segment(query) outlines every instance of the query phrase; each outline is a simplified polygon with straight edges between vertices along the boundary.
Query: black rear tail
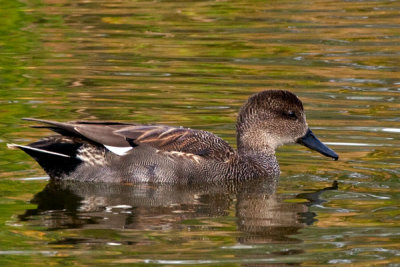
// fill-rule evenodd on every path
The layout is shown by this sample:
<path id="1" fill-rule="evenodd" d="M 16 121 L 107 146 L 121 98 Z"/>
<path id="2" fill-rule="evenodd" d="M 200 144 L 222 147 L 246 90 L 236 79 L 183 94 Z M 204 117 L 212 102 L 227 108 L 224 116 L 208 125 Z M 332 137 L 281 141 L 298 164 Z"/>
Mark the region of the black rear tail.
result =
<path id="1" fill-rule="evenodd" d="M 30 144 L 26 146 L 10 144 L 9 147 L 17 147 L 25 152 L 37 161 L 41 167 L 45 170 L 50 177 L 56 179 L 68 174 L 75 170 L 78 165 L 82 163 L 82 161 L 76 157 L 77 151 L 82 145 L 82 143 L 74 142 L 72 138 L 61 137 L 59 136 L 54 136 Z"/>

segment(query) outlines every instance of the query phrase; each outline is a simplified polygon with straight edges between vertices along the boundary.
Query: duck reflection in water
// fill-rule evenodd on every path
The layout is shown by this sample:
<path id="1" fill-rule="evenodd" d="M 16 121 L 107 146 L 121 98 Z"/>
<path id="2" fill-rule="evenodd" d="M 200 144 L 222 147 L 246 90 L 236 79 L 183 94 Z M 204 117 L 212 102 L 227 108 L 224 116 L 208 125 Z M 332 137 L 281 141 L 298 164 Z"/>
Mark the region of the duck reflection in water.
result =
<path id="1" fill-rule="evenodd" d="M 40 192 L 35 195 L 31 202 L 38 205 L 36 209 L 27 210 L 19 219 L 35 224 L 39 218 L 39 224 L 53 230 L 58 229 L 80 228 L 85 229 L 126 229 L 143 231 L 176 230 L 181 230 L 187 227 L 197 227 L 186 223 L 190 220 L 203 220 L 209 218 L 229 216 L 234 209 L 237 219 L 237 229 L 240 233 L 239 242 L 245 244 L 249 244 L 285 242 L 300 242 L 295 239 L 287 236 L 295 234 L 302 228 L 315 221 L 315 214 L 309 210 L 309 206 L 322 203 L 319 197 L 324 191 L 337 189 L 337 182 L 330 187 L 300 195 L 299 198 L 308 199 L 308 203 L 289 203 L 284 201 L 286 197 L 275 193 L 277 179 L 265 181 L 255 181 L 237 184 L 230 183 L 217 185 L 211 184 L 184 185 L 180 184 L 143 184 L 125 185 L 105 183 L 95 183 L 63 181 L 52 181 Z M 78 238 L 58 241 L 62 243 L 97 242 L 93 239 Z M 214 226 L 209 226 L 212 231 Z"/>
<path id="2" fill-rule="evenodd" d="M 38 204 L 38 208 L 26 212 L 20 219 L 30 220 L 32 215 L 40 215 L 45 225 L 50 229 L 67 228 L 155 230 L 181 229 L 188 226 L 188 220 L 227 216 L 235 209 L 238 230 L 242 233 L 239 242 L 247 243 L 291 241 L 288 236 L 312 221 L 315 216 L 308 211 L 308 205 L 284 202 L 281 195 L 276 195 L 275 190 L 280 170 L 275 154 L 276 148 L 283 144 L 297 142 L 336 160 L 339 155 L 319 141 L 308 127 L 302 102 L 291 91 L 267 90 L 250 96 L 239 112 L 236 125 L 237 149 L 233 149 L 228 143 L 210 132 L 179 127 L 105 122 L 73 122 L 65 123 L 36 119 L 28 119 L 45 124 L 37 127 L 49 129 L 59 134 L 27 145 L 9 144 L 11 148 L 20 148 L 37 160 L 51 178 L 49 185 L 34 197 L 33 203 Z"/>

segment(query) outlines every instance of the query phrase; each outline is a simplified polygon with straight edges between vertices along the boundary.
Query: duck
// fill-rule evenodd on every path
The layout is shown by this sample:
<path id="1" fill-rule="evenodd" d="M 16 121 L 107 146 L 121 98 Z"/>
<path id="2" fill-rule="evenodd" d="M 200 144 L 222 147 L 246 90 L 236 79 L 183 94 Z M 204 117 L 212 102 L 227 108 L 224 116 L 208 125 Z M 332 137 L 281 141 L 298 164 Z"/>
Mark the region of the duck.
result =
<path id="1" fill-rule="evenodd" d="M 34 128 L 45 128 L 57 133 L 27 145 L 8 144 L 8 148 L 19 148 L 36 160 L 53 180 L 70 180 L 98 182 L 131 183 L 141 182 L 150 183 L 179 183 L 188 184 L 210 182 L 243 181 L 261 178 L 279 178 L 280 170 L 275 151 L 279 146 L 289 143 L 298 143 L 338 161 L 339 156 L 317 138 L 308 126 L 302 102 L 294 93 L 286 90 L 264 90 L 250 96 L 238 112 L 236 126 L 236 150 L 220 137 L 208 131 L 164 125 L 148 125 L 129 123 L 102 121 L 83 121 L 61 122 L 31 118 L 23 119 L 42 124 L 30 126 Z"/>

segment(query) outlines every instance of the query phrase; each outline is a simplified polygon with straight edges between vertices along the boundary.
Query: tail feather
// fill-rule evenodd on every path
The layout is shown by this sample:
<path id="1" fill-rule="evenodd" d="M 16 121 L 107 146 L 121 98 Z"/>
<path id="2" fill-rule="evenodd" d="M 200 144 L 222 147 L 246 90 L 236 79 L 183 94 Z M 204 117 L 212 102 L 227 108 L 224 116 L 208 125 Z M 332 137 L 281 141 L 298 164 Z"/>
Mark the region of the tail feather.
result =
<path id="1" fill-rule="evenodd" d="M 22 150 L 36 160 L 43 169 L 53 178 L 61 178 L 75 170 L 82 162 L 79 158 L 76 157 L 77 151 L 82 145 L 81 143 L 74 143 L 73 140 L 64 137 L 54 136 L 27 145 L 7 144 L 8 148 L 14 149 L 17 148 Z"/>
<path id="2" fill-rule="evenodd" d="M 7 147 L 12 149 L 17 148 L 18 148 L 28 153 L 29 150 L 41 153 L 44 153 L 52 155 L 57 156 L 63 157 L 70 158 L 71 156 L 60 153 L 55 152 L 47 150 L 37 148 L 29 146 L 20 145 L 16 144 L 7 144 Z"/>

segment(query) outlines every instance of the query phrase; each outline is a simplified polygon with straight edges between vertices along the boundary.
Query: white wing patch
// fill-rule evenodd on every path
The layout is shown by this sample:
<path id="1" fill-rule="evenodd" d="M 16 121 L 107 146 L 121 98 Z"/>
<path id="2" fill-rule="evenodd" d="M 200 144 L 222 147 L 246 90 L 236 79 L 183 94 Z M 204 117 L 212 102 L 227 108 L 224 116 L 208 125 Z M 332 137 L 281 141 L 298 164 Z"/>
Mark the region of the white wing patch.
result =
<path id="1" fill-rule="evenodd" d="M 118 156 L 123 156 L 127 154 L 127 152 L 131 150 L 133 148 L 131 147 L 119 147 L 104 145 L 105 149 L 106 147 L 107 149 L 115 154 L 120 155 Z"/>

